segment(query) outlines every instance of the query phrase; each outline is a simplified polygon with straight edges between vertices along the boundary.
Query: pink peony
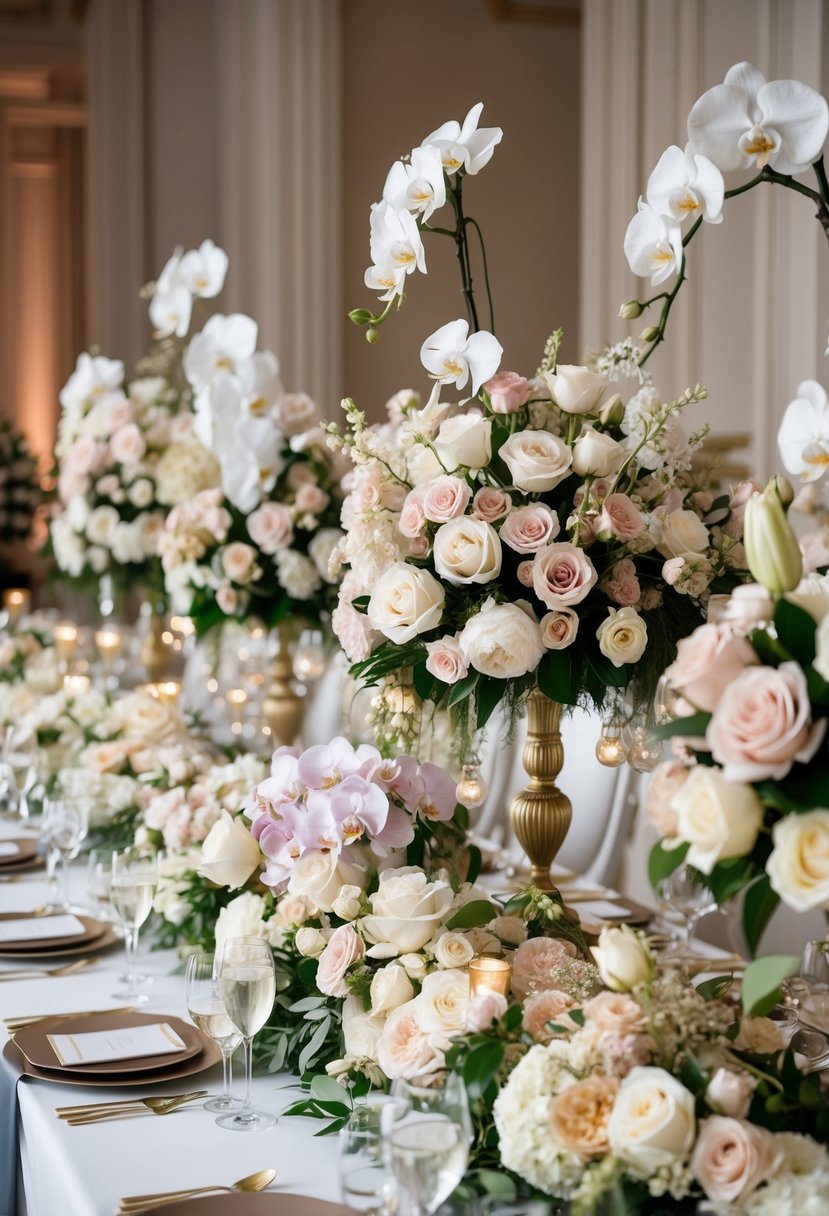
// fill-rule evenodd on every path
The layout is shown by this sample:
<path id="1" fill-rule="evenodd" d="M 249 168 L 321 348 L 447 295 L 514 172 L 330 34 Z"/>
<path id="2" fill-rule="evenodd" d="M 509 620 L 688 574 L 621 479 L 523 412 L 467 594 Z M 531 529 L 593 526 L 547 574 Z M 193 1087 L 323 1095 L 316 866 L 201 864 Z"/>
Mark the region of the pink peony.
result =
<path id="1" fill-rule="evenodd" d="M 551 508 L 542 503 L 535 503 L 517 509 L 506 517 L 499 534 L 501 541 L 519 553 L 526 554 L 533 553 L 552 542 L 561 530 L 558 518 Z"/>
<path id="2" fill-rule="evenodd" d="M 444 683 L 453 684 L 466 677 L 468 673 L 468 666 L 456 638 L 447 636 L 434 642 L 426 643 L 427 658 L 426 667 L 428 672 Z"/>
<path id="3" fill-rule="evenodd" d="M 516 412 L 529 400 L 532 394 L 532 386 L 526 378 L 515 372 L 505 370 L 499 372 L 483 385 L 489 395 L 491 407 L 494 413 L 507 414 Z"/>
<path id="4" fill-rule="evenodd" d="M 345 976 L 352 964 L 362 959 L 365 953 L 365 946 L 351 924 L 344 924 L 334 931 L 325 948 L 320 956 L 316 978 L 316 985 L 320 991 L 329 996 L 342 997 L 347 995 Z"/>
<path id="5" fill-rule="evenodd" d="M 627 495 L 620 493 L 608 494 L 602 504 L 602 509 L 593 528 L 597 535 L 608 534 L 622 541 L 629 541 L 639 536 L 645 530 L 645 520 L 642 514 Z"/>
<path id="6" fill-rule="evenodd" d="M 537 596 L 550 608 L 569 607 L 583 600 L 597 581 L 597 574 L 593 564 L 583 551 L 568 542 L 551 544 L 537 552 L 533 564 L 533 585 Z"/>
<path id="7" fill-rule="evenodd" d="M 279 503 L 269 502 L 263 504 L 250 515 L 247 520 L 248 533 L 253 541 L 263 553 L 271 555 L 290 546 L 293 539 L 293 526 L 291 514 L 287 507 Z"/>
<path id="8" fill-rule="evenodd" d="M 641 594 L 641 589 L 639 584 L 635 565 L 631 559 L 623 558 L 612 567 L 603 585 L 603 589 L 611 601 L 621 606 L 633 606 L 639 601 Z"/>
<path id="9" fill-rule="evenodd" d="M 445 475 L 436 478 L 423 487 L 422 510 L 426 520 L 437 523 L 444 523 L 464 514 L 471 496 L 471 490 L 465 481 L 453 476 Z"/>
<path id="10" fill-rule="evenodd" d="M 672 687 L 697 709 L 710 712 L 717 706 L 725 689 L 742 674 L 746 667 L 757 662 L 757 657 L 752 647 L 745 639 L 736 637 L 728 626 L 708 623 L 699 627 L 690 636 L 679 640 L 676 659 L 664 672 Z"/>
<path id="11" fill-rule="evenodd" d="M 505 517 L 510 511 L 513 501 L 507 492 L 493 487 L 484 487 L 477 491 L 473 500 L 473 515 L 491 524 Z"/>

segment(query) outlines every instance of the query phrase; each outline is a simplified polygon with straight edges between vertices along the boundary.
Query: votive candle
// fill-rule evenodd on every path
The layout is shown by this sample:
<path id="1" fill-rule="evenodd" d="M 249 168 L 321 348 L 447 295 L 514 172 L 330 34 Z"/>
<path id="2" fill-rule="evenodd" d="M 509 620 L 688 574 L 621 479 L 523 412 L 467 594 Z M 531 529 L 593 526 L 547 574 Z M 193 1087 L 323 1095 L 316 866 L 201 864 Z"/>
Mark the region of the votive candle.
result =
<path id="1" fill-rule="evenodd" d="M 29 590 L 22 588 L 10 588 L 3 591 L 3 605 L 10 625 L 14 626 L 20 618 L 28 612 L 31 598 Z"/>
<path id="2" fill-rule="evenodd" d="M 109 666 L 119 653 L 123 642 L 123 637 L 119 630 L 108 627 L 96 631 L 95 640 L 99 655 L 105 666 Z"/>
<path id="3" fill-rule="evenodd" d="M 469 965 L 470 996 L 474 996 L 479 993 L 487 990 L 507 997 L 509 993 L 511 974 L 511 965 L 508 960 L 484 955 L 474 956 Z"/>
<path id="4" fill-rule="evenodd" d="M 66 663 L 70 663 L 76 652 L 78 637 L 77 627 L 68 622 L 61 622 L 54 629 L 54 644 L 59 660 Z"/>

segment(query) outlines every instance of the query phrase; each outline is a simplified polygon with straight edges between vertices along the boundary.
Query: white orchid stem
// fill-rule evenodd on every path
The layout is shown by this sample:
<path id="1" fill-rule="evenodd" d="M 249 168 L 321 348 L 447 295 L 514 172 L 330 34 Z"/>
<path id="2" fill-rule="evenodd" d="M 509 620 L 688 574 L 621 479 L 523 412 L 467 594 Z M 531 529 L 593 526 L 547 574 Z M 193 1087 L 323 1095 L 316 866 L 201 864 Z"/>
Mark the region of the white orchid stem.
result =
<path id="1" fill-rule="evenodd" d="M 462 193 L 463 177 L 459 172 L 456 176 L 456 184 L 450 195 L 456 221 L 455 239 L 456 251 L 462 282 L 462 290 L 465 300 L 469 322 L 470 332 L 475 333 L 480 329 L 474 297 L 465 218 L 463 214 Z"/>

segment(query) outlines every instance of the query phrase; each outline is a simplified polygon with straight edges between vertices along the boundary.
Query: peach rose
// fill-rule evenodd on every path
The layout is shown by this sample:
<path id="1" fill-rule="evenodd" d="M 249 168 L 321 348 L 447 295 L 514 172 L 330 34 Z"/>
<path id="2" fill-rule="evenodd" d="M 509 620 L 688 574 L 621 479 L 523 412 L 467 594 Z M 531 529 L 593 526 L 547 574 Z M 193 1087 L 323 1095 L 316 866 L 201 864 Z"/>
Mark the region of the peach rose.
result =
<path id="1" fill-rule="evenodd" d="M 561 530 L 558 518 L 551 508 L 542 503 L 536 503 L 519 508 L 511 513 L 504 521 L 499 534 L 501 540 L 516 552 L 524 554 L 533 553 L 552 542 Z"/>
<path id="2" fill-rule="evenodd" d="M 510 511 L 512 504 L 512 500 L 509 494 L 502 490 L 492 487 L 483 487 L 476 492 L 473 501 L 473 515 L 489 523 L 493 523 L 505 517 Z"/>
<path id="3" fill-rule="evenodd" d="M 776 669 L 761 667 L 750 667 L 725 689 L 706 732 L 714 760 L 723 766 L 725 780 L 735 782 L 753 782 L 766 778 L 780 779 L 786 775 L 795 761 L 806 762 L 813 757 L 825 736 L 826 719 L 812 724 L 810 701 L 804 672 L 796 662 L 786 662 Z"/>
<path id="4" fill-rule="evenodd" d="M 671 806 L 673 798 L 680 792 L 688 779 L 690 768 L 676 760 L 661 763 L 653 772 L 647 792 L 646 809 L 648 817 L 662 836 L 671 838 L 677 835 L 677 811 Z"/>
<path id="5" fill-rule="evenodd" d="M 647 1017 L 641 1006 L 629 994 L 608 991 L 600 993 L 584 1004 L 583 1009 L 586 1022 L 596 1026 L 601 1031 L 618 1035 L 639 1034 L 647 1029 Z"/>
<path id="6" fill-rule="evenodd" d="M 612 536 L 623 542 L 635 539 L 645 530 L 645 518 L 627 495 L 620 493 L 611 493 L 602 501 L 602 509 L 595 523 L 594 530 L 597 536 Z"/>
<path id="7" fill-rule="evenodd" d="M 517 412 L 529 399 L 532 394 L 532 386 L 526 378 L 515 372 L 505 370 L 498 373 L 483 385 L 489 395 L 491 407 L 494 413 L 505 414 Z"/>
<path id="8" fill-rule="evenodd" d="M 571 608 L 561 608 L 551 611 L 542 618 L 540 624 L 543 645 L 548 649 L 555 650 L 564 649 L 573 643 L 577 634 L 579 623 L 578 614 Z"/>
<path id="9" fill-rule="evenodd" d="M 702 1121 L 691 1162 L 692 1172 L 710 1200 L 723 1203 L 738 1203 L 746 1199 L 776 1169 L 779 1159 L 774 1137 L 767 1129 L 736 1119 L 716 1115 Z"/>
<path id="10" fill-rule="evenodd" d="M 714 710 L 727 687 L 743 674 L 746 667 L 757 662 L 757 657 L 751 645 L 744 639 L 735 636 L 727 625 L 710 623 L 698 627 L 690 636 L 679 641 L 676 658 L 665 673 L 673 688 L 696 708 L 709 712 Z"/>
<path id="11" fill-rule="evenodd" d="M 266 554 L 271 555 L 282 549 L 289 547 L 293 539 L 293 526 L 291 514 L 287 507 L 280 503 L 269 502 L 262 505 L 249 516 L 247 522 L 247 530 L 254 543 Z"/>
<path id="12" fill-rule="evenodd" d="M 583 1162 L 606 1156 L 609 1151 L 608 1125 L 619 1088 L 619 1081 L 613 1077 L 592 1076 L 569 1087 L 554 1097 L 549 1105 L 549 1122 L 554 1142 L 580 1157 Z"/>
<path id="13" fill-rule="evenodd" d="M 141 460 L 146 451 L 146 443 L 140 430 L 135 423 L 128 423 L 115 431 L 110 440 L 110 448 L 113 459 L 118 463 L 125 464 L 134 464 Z"/>
<path id="14" fill-rule="evenodd" d="M 519 945 L 513 956 L 513 966 L 511 980 L 512 991 L 517 1000 L 522 1002 L 533 993 L 553 990 L 556 986 L 556 972 L 567 968 L 575 955 L 575 948 L 569 943 L 554 938 L 540 937 L 527 940 Z"/>
<path id="15" fill-rule="evenodd" d="M 385 1075 L 391 1079 L 404 1078 L 410 1080 L 429 1076 L 444 1066 L 444 1055 L 435 1042 L 436 1037 L 424 1032 L 419 1022 L 417 1002 L 413 1001 L 400 1006 L 390 1014 L 383 1028 L 377 1048 L 377 1059 Z"/>
<path id="16" fill-rule="evenodd" d="M 347 995 L 345 977 L 350 965 L 364 957 L 365 946 L 351 924 L 344 924 L 334 931 L 319 959 L 319 963 L 315 982 L 320 991 L 330 996 L 343 997 Z"/>
<path id="17" fill-rule="evenodd" d="M 529 996 L 524 1005 L 522 1023 L 523 1028 L 536 1042 L 545 1044 L 560 1033 L 550 1029 L 549 1023 L 560 1025 L 569 1030 L 575 1026 L 566 1016 L 569 1010 L 574 1008 L 574 1002 L 569 995 L 557 989 L 553 989 L 546 991 L 538 991 Z"/>
<path id="18" fill-rule="evenodd" d="M 640 600 L 641 590 L 638 580 L 635 565 L 630 558 L 623 558 L 612 567 L 602 587 L 611 601 L 622 606 L 633 606 Z"/>
<path id="19" fill-rule="evenodd" d="M 537 552 L 533 564 L 533 585 L 537 596 L 551 609 L 570 607 L 584 599 L 597 581 L 597 574 L 592 562 L 581 550 L 568 542 L 550 544 Z"/>
<path id="20" fill-rule="evenodd" d="M 424 486 L 422 509 L 426 519 L 436 523 L 444 523 L 464 514 L 471 496 L 471 489 L 465 481 L 453 476 L 446 475 L 437 478 Z"/>
<path id="21" fill-rule="evenodd" d="M 427 656 L 426 667 L 428 672 L 444 683 L 453 684 L 464 678 L 468 673 L 468 665 L 456 638 L 447 636 L 434 642 L 426 643 Z"/>

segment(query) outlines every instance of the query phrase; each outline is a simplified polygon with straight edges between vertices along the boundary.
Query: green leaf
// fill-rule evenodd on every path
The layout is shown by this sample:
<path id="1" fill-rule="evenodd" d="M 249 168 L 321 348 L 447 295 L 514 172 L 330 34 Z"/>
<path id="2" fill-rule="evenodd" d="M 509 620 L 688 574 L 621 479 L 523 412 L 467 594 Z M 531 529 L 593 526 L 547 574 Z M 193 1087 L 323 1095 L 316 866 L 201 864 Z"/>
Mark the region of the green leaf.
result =
<path id="1" fill-rule="evenodd" d="M 733 983 L 733 974 L 721 976 L 716 976 L 704 981 L 696 986 L 696 990 L 706 1001 L 718 1000 L 726 994 L 730 989 Z M 712 959 L 712 966 L 716 965 L 716 959 Z"/>
<path id="2" fill-rule="evenodd" d="M 469 1053 L 463 1067 L 463 1078 L 470 1096 L 473 1100 L 482 1096 L 496 1075 L 503 1062 L 505 1047 L 504 1042 L 496 1039 L 491 1039 Z"/>
<path id="3" fill-rule="evenodd" d="M 764 874 L 747 888 L 744 899 L 742 914 L 743 929 L 749 953 L 754 957 L 761 938 L 770 918 L 780 902 L 779 896 L 772 890 L 768 875 Z"/>
<path id="4" fill-rule="evenodd" d="M 614 688 L 624 688 L 629 684 L 631 672 L 630 666 L 625 664 L 617 667 L 612 661 L 600 652 L 592 652 L 588 651 L 585 656 L 588 665 L 603 685 Z"/>
<path id="5" fill-rule="evenodd" d="M 524 912 L 531 902 L 532 897 L 530 893 L 526 891 L 519 891 L 508 900 L 503 909 L 504 916 L 520 915 Z"/>
<path id="6" fill-rule="evenodd" d="M 324 1045 L 330 1029 L 330 1018 L 320 1023 L 309 1041 L 305 1046 L 299 1056 L 298 1069 L 300 1075 L 304 1074 L 309 1064 Z"/>
<path id="7" fill-rule="evenodd" d="M 675 871 L 683 862 L 690 847 L 690 843 L 684 843 L 673 850 L 665 848 L 662 842 L 658 841 L 651 850 L 648 861 L 648 875 L 652 888 L 657 891 L 662 881 Z"/>
<path id="8" fill-rule="evenodd" d="M 652 732 L 655 738 L 663 739 L 676 736 L 680 736 L 692 738 L 703 738 L 712 715 L 704 712 L 698 712 L 693 714 L 677 718 L 672 721 L 654 728 Z"/>
<path id="9" fill-rule="evenodd" d="M 700 1093 L 705 1087 L 706 1078 L 698 1061 L 692 1054 L 683 1062 L 680 1072 L 680 1077 L 684 1085 L 693 1093 Z"/>
<path id="10" fill-rule="evenodd" d="M 509 1175 L 489 1169 L 482 1168 L 477 1171 L 478 1182 L 486 1193 L 507 1200 L 512 1200 L 516 1198 L 517 1192 L 515 1184 Z"/>
<path id="11" fill-rule="evenodd" d="M 320 1101 L 326 1101 L 330 1103 L 338 1103 L 350 1108 L 350 1104 L 347 1100 L 347 1091 L 333 1078 L 326 1075 L 314 1076 L 310 1086 L 310 1093 L 312 1097 Z"/>
<path id="12" fill-rule="evenodd" d="M 465 678 L 457 682 L 452 688 L 447 701 L 448 707 L 451 707 L 467 698 L 472 691 L 477 685 L 480 675 L 476 670 L 468 674 Z"/>
<path id="13" fill-rule="evenodd" d="M 825 709 L 829 709 L 829 683 L 821 677 L 813 667 L 809 667 L 805 672 L 809 697 L 813 705 Z"/>
<path id="14" fill-rule="evenodd" d="M 577 704 L 579 688 L 575 670 L 574 657 L 571 652 L 572 647 L 563 650 L 547 652 L 542 658 L 537 670 L 538 687 L 549 698 L 562 704 L 573 705 Z"/>
<path id="15" fill-rule="evenodd" d="M 792 657 L 788 650 L 782 645 L 778 639 L 773 637 L 764 630 L 755 630 L 752 634 L 750 640 L 763 664 L 776 667 L 782 662 L 789 661 Z"/>
<path id="16" fill-rule="evenodd" d="M 326 997 L 322 996 L 308 996 L 300 999 L 289 1006 L 289 1011 L 298 1013 L 316 1009 L 325 1004 Z"/>
<path id="17" fill-rule="evenodd" d="M 475 928 L 486 924 L 493 920 L 498 914 L 498 910 L 489 901 L 481 900 L 473 900 L 461 907 L 446 924 L 449 930 Z"/>
<path id="18" fill-rule="evenodd" d="M 413 681 L 415 689 L 421 699 L 425 701 L 430 700 L 434 700 L 436 695 L 435 691 L 436 679 L 426 670 L 425 662 L 421 662 L 414 665 L 413 670 Z"/>
<path id="19" fill-rule="evenodd" d="M 800 765 L 796 765 L 782 782 L 767 781 L 759 782 L 755 787 L 759 796 L 764 803 L 784 812 L 805 812 L 817 807 L 829 806 L 829 773 L 824 772 Z"/>
<path id="20" fill-rule="evenodd" d="M 774 624 L 778 640 L 803 667 L 807 667 L 814 661 L 816 650 L 816 634 L 817 622 L 804 608 L 782 597 L 777 603 L 774 615 Z"/>
<path id="21" fill-rule="evenodd" d="M 574 1009 L 567 1012 L 570 1020 L 580 1026 L 584 1026 L 585 1018 L 583 1011 L 580 1009 Z"/>
<path id="22" fill-rule="evenodd" d="M 476 709 L 476 727 L 479 731 L 485 726 L 497 706 L 504 698 L 509 683 L 505 680 L 492 677 L 480 677 L 475 691 Z"/>
<path id="23" fill-rule="evenodd" d="M 751 858 L 739 857 L 720 862 L 714 867 L 710 875 L 701 875 L 701 881 L 711 891 L 717 904 L 721 906 L 747 886 L 752 878 L 754 872 Z"/>
<path id="24" fill-rule="evenodd" d="M 762 1016 L 769 1012 L 778 1001 L 780 986 L 786 978 L 798 972 L 801 960 L 799 956 L 789 955 L 770 955 L 753 961 L 746 968 L 742 984 L 742 1006 L 745 1014 L 749 1016 Z"/>

